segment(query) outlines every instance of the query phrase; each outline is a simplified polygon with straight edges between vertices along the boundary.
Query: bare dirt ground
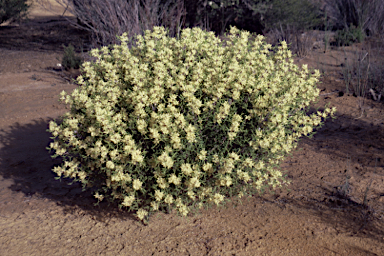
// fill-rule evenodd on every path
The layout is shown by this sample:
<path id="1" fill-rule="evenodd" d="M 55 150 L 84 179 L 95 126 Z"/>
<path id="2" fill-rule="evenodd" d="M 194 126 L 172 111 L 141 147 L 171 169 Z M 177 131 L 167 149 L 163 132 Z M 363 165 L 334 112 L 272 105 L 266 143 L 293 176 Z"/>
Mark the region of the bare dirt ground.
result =
<path id="1" fill-rule="evenodd" d="M 57 101 L 62 90 L 69 92 L 78 86 L 67 82 L 67 75 L 55 68 L 62 53 L 62 44 L 86 42 L 83 32 L 71 28 L 63 18 L 35 11 L 31 20 L 18 26 L 11 25 L 0 27 L 0 255 L 237 255 L 384 255 L 384 116 L 383 101 L 375 102 L 369 99 L 365 100 L 363 112 L 358 107 L 358 98 L 344 93 L 345 87 L 340 71 L 344 54 L 338 48 L 325 54 L 319 49 L 313 51 L 309 57 L 296 61 L 300 64 L 306 63 L 315 68 L 321 67 L 325 72 L 319 87 L 322 91 L 319 101 L 315 106 L 323 106 L 327 103 L 338 108 L 337 119 L 327 121 L 312 139 L 306 138 L 301 141 L 298 147 L 282 166 L 287 172 L 292 182 L 288 189 L 242 199 L 242 206 L 202 210 L 200 215 L 184 219 L 174 214 L 160 213 L 152 217 L 147 227 L 135 220 L 132 214 L 117 210 L 115 206 L 104 203 L 94 207 L 95 200 L 89 192 L 83 192 L 78 184 L 69 185 L 55 180 L 51 168 L 60 162 L 51 159 L 46 149 L 49 142 L 48 121 L 58 117 L 67 111 L 66 107 Z"/>

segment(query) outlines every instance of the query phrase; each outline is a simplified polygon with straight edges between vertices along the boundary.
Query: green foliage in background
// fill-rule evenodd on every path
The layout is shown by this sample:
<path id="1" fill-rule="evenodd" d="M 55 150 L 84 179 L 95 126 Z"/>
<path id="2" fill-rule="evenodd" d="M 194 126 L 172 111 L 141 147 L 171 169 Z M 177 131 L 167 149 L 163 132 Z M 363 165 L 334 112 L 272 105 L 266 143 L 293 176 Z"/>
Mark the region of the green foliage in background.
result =
<path id="1" fill-rule="evenodd" d="M 326 9 L 329 15 L 330 20 L 336 29 L 348 29 L 351 24 L 362 29 L 366 33 L 370 35 L 381 35 L 384 30 L 384 0 L 324 0 L 326 4 Z"/>
<path id="2" fill-rule="evenodd" d="M 334 44 L 338 46 L 349 46 L 353 44 L 354 43 L 358 43 L 363 42 L 365 38 L 365 34 L 360 27 L 356 27 L 351 24 L 350 27 L 345 28 L 341 30 L 338 30 L 335 36 L 335 40 Z"/>
<path id="3" fill-rule="evenodd" d="M 79 69 L 83 61 L 83 59 L 79 56 L 76 53 L 73 45 L 69 45 L 68 47 L 64 47 L 64 52 L 63 57 L 61 63 L 62 67 L 67 70 L 71 69 Z"/>
<path id="4" fill-rule="evenodd" d="M 320 10 L 319 6 L 315 5 L 308 0 L 271 0 L 271 6 L 266 13 L 264 18 L 263 23 L 266 29 L 271 29 L 289 26 L 289 27 L 293 27 L 297 30 L 303 31 L 318 26 L 323 23 L 320 17 Z"/>
<path id="5" fill-rule="evenodd" d="M 262 22 L 265 27 L 264 32 L 268 35 L 268 39 L 273 45 L 277 45 L 280 41 L 286 41 L 291 51 L 301 57 L 305 56 L 312 50 L 313 44 L 311 36 L 311 33 L 305 33 L 309 30 L 317 27 L 324 22 L 322 22 L 322 15 L 319 6 L 313 4 L 307 0 L 272 0 L 270 3 L 270 8 L 268 9 Z"/>
<path id="6" fill-rule="evenodd" d="M 6 21 L 11 20 L 18 20 L 24 17 L 25 17 L 27 10 L 31 6 L 27 4 L 28 0 L 0 0 L 0 24 Z"/>
<path id="7" fill-rule="evenodd" d="M 261 32 L 262 26 L 260 22 L 269 7 L 269 2 L 272 0 L 215 0 L 211 1 L 203 0 L 185 0 L 185 6 L 188 11 L 186 17 L 186 27 L 193 27 L 197 26 L 205 30 L 213 31 L 218 35 L 223 35 L 230 25 L 235 25 L 240 28 L 243 28 L 248 30 Z"/>
<path id="8" fill-rule="evenodd" d="M 320 75 L 318 71 L 310 71 L 304 64 L 301 69 L 293 63 L 291 53 L 283 41 L 280 47 L 273 48 L 264 42 L 263 36 L 259 35 L 250 40 L 250 34 L 232 27 L 224 43 L 211 32 L 206 32 L 198 28 L 182 30 L 179 39 L 169 37 L 164 27 L 156 27 L 151 31 L 146 31 L 145 35 L 137 37 L 136 45 L 130 49 L 126 33 L 121 38 L 121 45 L 92 50 L 95 61 L 83 63 L 84 75 L 76 79 L 81 86 L 68 95 L 63 90 L 61 99 L 70 106 L 70 112 L 66 113 L 60 122 L 51 121 L 49 127 L 53 141 L 48 149 L 55 151 L 54 157 L 61 156 L 65 163 L 52 169 L 60 177 L 69 177 L 81 182 L 86 187 L 93 187 L 98 191 L 93 195 L 100 201 L 105 199 L 116 200 L 121 207 L 134 211 L 139 219 L 144 220 L 153 212 L 175 208 L 183 216 L 205 205 L 220 204 L 234 196 L 254 195 L 266 188 L 281 186 L 287 182 L 278 167 L 286 155 L 296 147 L 299 138 L 313 134 L 314 127 L 321 125 L 324 119 L 335 113 L 335 109 L 326 108 L 310 115 L 306 114 L 309 104 L 320 95 L 316 84 Z"/>
<path id="9" fill-rule="evenodd" d="M 186 25 L 189 27 L 198 26 L 209 31 L 213 31 L 218 35 L 222 35 L 230 25 L 236 25 L 237 27 L 244 28 L 248 30 L 260 32 L 264 29 L 273 29 L 288 26 L 293 27 L 297 30 L 303 30 L 317 26 L 321 23 L 319 6 L 313 4 L 307 0 L 225 0 L 218 0 L 208 1 L 204 0 L 192 1 L 186 0 L 185 5 L 188 11 L 186 18 Z"/>

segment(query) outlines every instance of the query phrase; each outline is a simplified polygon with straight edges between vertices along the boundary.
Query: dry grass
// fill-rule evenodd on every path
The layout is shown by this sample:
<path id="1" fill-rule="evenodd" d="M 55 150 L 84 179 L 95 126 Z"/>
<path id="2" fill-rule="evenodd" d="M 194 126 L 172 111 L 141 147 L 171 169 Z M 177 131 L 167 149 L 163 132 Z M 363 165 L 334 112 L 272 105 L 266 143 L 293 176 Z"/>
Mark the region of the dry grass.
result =
<path id="1" fill-rule="evenodd" d="M 370 38 L 360 45 L 354 46 L 354 53 L 352 57 L 349 58 L 344 47 L 345 59 L 345 63 L 343 69 L 343 74 L 347 93 L 351 92 L 356 96 L 364 98 L 369 97 L 376 101 L 380 101 L 381 97 L 384 93 L 384 60 L 383 56 L 384 50 L 384 41 L 382 37 L 380 38 Z M 361 101 L 360 106 L 364 103 Z"/>
<path id="2" fill-rule="evenodd" d="M 165 3 L 160 0 L 134 0 L 130 1 L 122 0 L 111 0 L 107 1 L 101 0 L 35 0 L 42 6 L 49 10 L 52 8 L 52 1 L 55 1 L 55 6 L 59 5 L 64 9 L 64 13 L 68 13 L 77 18 L 77 22 L 72 19 L 67 20 L 76 27 L 83 29 L 92 33 L 95 46 L 102 45 L 117 44 L 119 40 L 116 38 L 126 32 L 130 38 L 144 33 L 145 30 L 149 30 L 156 26 L 164 26 L 168 29 L 170 36 L 177 36 L 184 22 L 186 12 L 183 1 L 167 0 Z"/>
<path id="3" fill-rule="evenodd" d="M 282 41 L 286 41 L 289 46 L 291 51 L 299 57 L 305 57 L 309 55 L 314 46 L 315 34 L 311 31 L 307 31 L 303 33 L 293 28 L 287 27 L 289 28 L 285 28 L 279 27 L 281 28 L 276 28 L 272 30 L 266 35 L 268 42 L 274 45 L 278 44 Z"/>

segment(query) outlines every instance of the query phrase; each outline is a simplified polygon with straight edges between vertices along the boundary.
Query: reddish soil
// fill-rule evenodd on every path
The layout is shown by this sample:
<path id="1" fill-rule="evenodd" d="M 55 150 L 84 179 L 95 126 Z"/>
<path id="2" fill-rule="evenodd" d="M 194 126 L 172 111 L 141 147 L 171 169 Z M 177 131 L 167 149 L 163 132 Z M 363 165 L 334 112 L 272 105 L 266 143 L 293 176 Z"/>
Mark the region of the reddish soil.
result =
<path id="1" fill-rule="evenodd" d="M 319 86 L 322 91 L 319 102 L 312 107 L 321 107 L 328 103 L 338 108 L 337 119 L 327 121 L 312 139 L 304 138 L 292 155 L 282 166 L 292 182 L 286 189 L 242 199 L 242 204 L 234 208 L 213 208 L 201 211 L 199 215 L 185 219 L 173 214 L 159 213 L 152 217 L 147 227 L 137 221 L 131 213 L 120 211 L 115 206 L 104 203 L 94 207 L 95 200 L 89 191 L 82 192 L 79 184 L 68 185 L 70 180 L 60 182 L 54 179 L 55 175 L 51 170 L 58 160 L 52 160 L 46 148 L 49 143 L 48 122 L 66 112 L 66 107 L 57 100 L 62 89 L 69 92 L 78 86 L 67 81 L 70 74 L 57 70 L 58 58 L 62 57 L 62 44 L 86 44 L 84 33 L 71 28 L 65 20 L 57 16 L 35 17 L 17 26 L 10 25 L 0 27 L 0 255 L 12 255 L 314 255 L 384 255 L 384 112 L 383 103 L 366 98 L 362 109 L 358 105 L 359 98 L 345 93 L 345 86 L 340 72 L 344 53 L 339 49 L 333 49 L 324 54 L 321 49 L 313 50 L 310 56 L 296 61 L 326 71 Z"/>

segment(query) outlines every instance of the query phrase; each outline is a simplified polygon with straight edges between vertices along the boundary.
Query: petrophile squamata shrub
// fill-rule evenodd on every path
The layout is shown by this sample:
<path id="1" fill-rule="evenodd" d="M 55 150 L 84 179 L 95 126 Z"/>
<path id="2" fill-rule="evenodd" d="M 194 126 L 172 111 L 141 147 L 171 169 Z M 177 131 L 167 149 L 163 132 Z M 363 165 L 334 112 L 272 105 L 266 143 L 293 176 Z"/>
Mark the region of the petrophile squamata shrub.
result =
<path id="1" fill-rule="evenodd" d="M 70 105 L 70 112 L 64 115 L 61 122 L 50 121 L 49 129 L 54 139 L 49 148 L 55 151 L 54 157 L 63 157 L 63 164 L 52 169 L 60 177 L 68 177 L 83 183 L 84 187 L 95 187 L 95 197 L 100 201 L 106 199 L 117 200 L 119 206 L 134 211 L 139 219 L 146 220 L 151 212 L 177 209 L 180 214 L 185 216 L 192 210 L 205 205 L 219 204 L 234 196 L 250 195 L 267 188 L 274 188 L 287 182 L 277 167 L 287 153 L 294 149 L 300 137 L 312 134 L 314 127 L 322 124 L 325 118 L 334 114 L 335 109 L 326 108 L 310 115 L 305 114 L 309 105 L 320 94 L 315 85 L 319 77 L 319 71 L 310 72 L 306 66 L 300 68 L 294 64 L 285 42 L 273 50 L 260 35 L 251 40 L 248 32 L 240 31 L 233 27 L 226 36 L 227 40 L 222 41 L 212 33 L 196 28 L 183 30 L 179 39 L 168 37 L 164 28 L 156 27 L 151 31 L 146 31 L 145 36 L 138 36 L 134 47 L 129 48 L 127 35 L 120 36 L 121 44 L 92 50 L 95 61 L 83 63 L 84 75 L 77 78 L 80 87 L 69 94 L 62 92 L 61 100 Z"/>

